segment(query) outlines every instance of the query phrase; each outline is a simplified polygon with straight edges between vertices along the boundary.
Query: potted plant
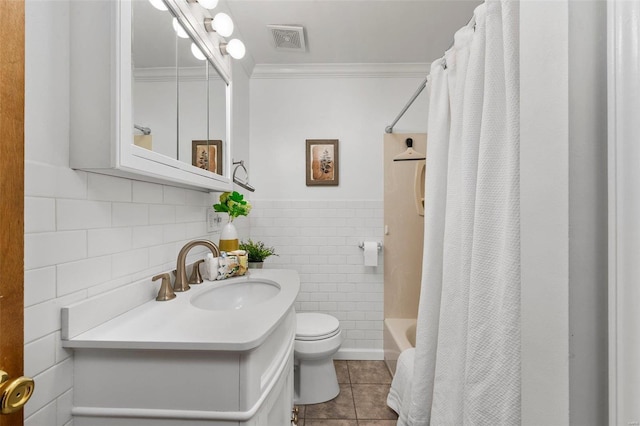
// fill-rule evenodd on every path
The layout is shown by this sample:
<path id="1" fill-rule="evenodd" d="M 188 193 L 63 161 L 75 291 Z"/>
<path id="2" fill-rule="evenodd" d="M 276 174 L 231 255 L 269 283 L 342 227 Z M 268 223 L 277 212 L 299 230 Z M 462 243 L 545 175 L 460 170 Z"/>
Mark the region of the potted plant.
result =
<path id="1" fill-rule="evenodd" d="M 219 247 L 220 251 L 233 251 L 238 249 L 238 234 L 236 229 L 232 222 L 236 217 L 248 215 L 252 207 L 250 203 L 244 199 L 243 195 L 235 191 L 231 192 L 225 192 L 220 195 L 219 199 L 219 203 L 213 205 L 214 211 L 219 212 L 228 213 L 229 221 L 223 228 L 220 236 Z"/>
<path id="2" fill-rule="evenodd" d="M 275 249 L 272 247 L 268 247 L 261 241 L 254 242 L 250 239 L 246 240 L 248 241 L 243 241 L 239 244 L 239 248 L 246 251 L 248 256 L 249 268 L 255 268 L 259 269 L 262 268 L 265 259 L 271 256 L 279 256 L 275 253 Z"/>

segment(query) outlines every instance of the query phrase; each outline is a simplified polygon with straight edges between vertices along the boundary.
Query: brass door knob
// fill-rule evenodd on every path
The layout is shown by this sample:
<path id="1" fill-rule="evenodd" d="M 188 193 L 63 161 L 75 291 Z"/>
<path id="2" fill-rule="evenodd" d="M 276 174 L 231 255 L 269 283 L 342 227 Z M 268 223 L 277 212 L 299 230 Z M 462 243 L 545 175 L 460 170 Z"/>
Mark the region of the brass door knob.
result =
<path id="1" fill-rule="evenodd" d="M 0 371 L 0 414 L 10 414 L 19 411 L 26 403 L 29 400 L 33 393 L 35 385 L 33 379 L 24 376 L 13 379 L 9 379 L 9 375 L 5 371 Z"/>

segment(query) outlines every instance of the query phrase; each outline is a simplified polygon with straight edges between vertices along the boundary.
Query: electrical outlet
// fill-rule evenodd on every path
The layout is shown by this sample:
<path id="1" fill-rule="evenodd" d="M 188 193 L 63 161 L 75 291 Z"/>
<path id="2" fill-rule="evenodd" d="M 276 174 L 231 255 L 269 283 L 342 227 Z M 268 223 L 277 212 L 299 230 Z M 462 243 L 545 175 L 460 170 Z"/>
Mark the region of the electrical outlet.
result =
<path id="1" fill-rule="evenodd" d="M 216 212 L 212 209 L 208 209 L 207 212 L 206 223 L 207 221 L 207 232 L 210 233 L 220 232 L 222 228 L 222 217 Z"/>

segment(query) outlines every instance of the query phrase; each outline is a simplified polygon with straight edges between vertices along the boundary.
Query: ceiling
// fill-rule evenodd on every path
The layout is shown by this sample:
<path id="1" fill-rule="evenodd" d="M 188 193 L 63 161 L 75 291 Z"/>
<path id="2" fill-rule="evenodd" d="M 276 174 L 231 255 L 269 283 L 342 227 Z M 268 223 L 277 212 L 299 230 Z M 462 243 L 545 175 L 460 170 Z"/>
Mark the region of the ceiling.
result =
<path id="1" fill-rule="evenodd" d="M 236 32 L 231 36 L 240 38 L 246 44 L 247 56 L 241 61 L 250 73 L 254 65 L 271 64 L 330 64 L 347 63 L 351 64 L 376 63 L 386 64 L 409 63 L 429 63 L 441 56 L 452 43 L 454 33 L 471 19 L 474 9 L 482 1 L 456 0 L 229 0 L 221 7 L 230 13 L 236 25 Z M 305 52 L 276 51 L 271 34 L 267 28 L 267 24 L 302 25 L 305 29 L 307 47 Z"/>

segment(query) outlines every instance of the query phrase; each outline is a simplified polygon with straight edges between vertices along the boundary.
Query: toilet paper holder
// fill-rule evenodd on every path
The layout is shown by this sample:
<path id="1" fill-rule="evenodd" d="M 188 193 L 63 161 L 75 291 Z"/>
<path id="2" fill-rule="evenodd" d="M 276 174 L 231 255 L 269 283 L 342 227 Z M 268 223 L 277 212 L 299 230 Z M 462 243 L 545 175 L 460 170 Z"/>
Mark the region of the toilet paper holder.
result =
<path id="1" fill-rule="evenodd" d="M 382 243 L 378 242 L 377 245 L 378 252 L 382 250 Z M 359 248 L 364 250 L 364 242 L 360 242 L 358 245 Z"/>

